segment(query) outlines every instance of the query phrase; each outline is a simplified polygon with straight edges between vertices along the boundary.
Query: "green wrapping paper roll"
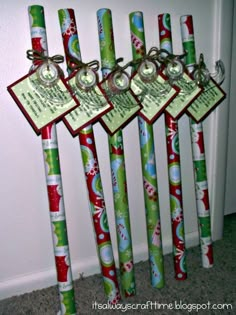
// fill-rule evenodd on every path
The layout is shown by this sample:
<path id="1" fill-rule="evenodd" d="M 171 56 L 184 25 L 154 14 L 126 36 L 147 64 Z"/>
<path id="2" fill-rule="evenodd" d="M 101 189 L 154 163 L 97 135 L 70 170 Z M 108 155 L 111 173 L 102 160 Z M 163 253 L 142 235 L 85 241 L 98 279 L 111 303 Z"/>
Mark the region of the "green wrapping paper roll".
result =
<path id="1" fill-rule="evenodd" d="M 208 268 L 213 266 L 213 249 L 211 233 L 211 224 L 210 211 L 207 176 L 205 154 L 203 128 L 202 123 L 197 123 L 190 118 L 191 137 L 194 171 L 195 184 L 196 198 L 196 202 L 198 217 L 200 240 L 202 263 L 202 267 Z M 186 15 L 180 17 L 181 32 L 183 48 L 187 53 L 185 58 L 185 62 L 189 72 L 192 72 L 196 63 L 195 43 L 194 36 L 193 20 L 191 15 Z"/>
<path id="2" fill-rule="evenodd" d="M 102 273 L 105 293 L 110 303 L 115 304 L 120 300 L 120 296 L 112 247 L 110 234 L 106 210 L 103 190 L 95 142 L 92 125 L 89 125 L 81 130 L 79 134 L 79 138 L 82 157 L 86 181 L 90 204 L 90 209 L 95 232 L 98 251 L 98 255 Z M 63 42 L 68 67 L 69 61 L 71 56 L 81 61 L 80 47 L 75 17 L 73 9 L 60 9 L 58 12 Z M 69 66 L 68 71 L 70 75 Z"/>
<path id="3" fill-rule="evenodd" d="M 42 144 L 44 157 L 45 171 L 48 195 L 51 224 L 53 239 L 54 250 L 60 299 L 61 311 L 57 314 L 64 315 L 71 315 L 76 314 L 76 310 L 74 292 L 70 260 L 70 256 L 67 232 L 65 211 L 62 187 L 62 183 L 58 147 L 57 141 L 56 124 L 50 124 L 42 129 Z M 41 52 L 46 56 L 48 55 L 46 32 L 43 7 L 38 5 L 33 5 L 28 8 L 31 34 L 32 48 Z"/>
<path id="4" fill-rule="evenodd" d="M 133 260 L 132 241 L 130 227 L 129 209 L 128 200 L 126 180 L 125 161 L 123 142 L 122 130 L 118 130 L 113 136 L 108 136 L 110 159 L 112 178 L 113 196 L 114 202 L 118 248 L 119 262 L 120 266 L 121 286 L 122 292 L 126 297 L 135 295 L 136 291 L 134 271 Z M 114 67 L 116 61 L 114 43 L 111 11 L 108 9 L 101 9 L 97 11 L 98 29 L 100 48 L 101 61 L 103 77 L 105 78 L 111 71 Z"/>
<path id="5" fill-rule="evenodd" d="M 162 249 L 161 230 L 159 207 L 157 178 L 155 158 L 155 154 L 153 130 L 153 126 L 149 124 L 139 115 L 138 120 L 140 140 L 140 144 L 142 167 L 145 203 L 147 232 L 150 269 L 151 283 L 153 287 L 160 288 L 164 287 L 164 266 Z M 146 52 L 143 16 L 142 12 L 132 12 L 129 16 L 130 24 L 133 58 L 137 59 L 144 56 Z"/>
<path id="6" fill-rule="evenodd" d="M 185 237 L 184 228 L 184 221 L 183 206 L 182 193 L 181 174 L 180 155 L 179 144 L 178 121 L 173 119 L 168 112 L 165 112 L 166 135 L 167 149 L 168 172 L 169 184 L 169 192 L 172 228 L 173 250 L 175 274 L 175 278 L 178 280 L 184 280 L 187 278 L 186 263 Z M 165 49 L 172 54 L 172 38 L 171 29 L 170 14 L 166 13 L 158 16 L 159 33 L 160 43 L 160 49 Z"/>

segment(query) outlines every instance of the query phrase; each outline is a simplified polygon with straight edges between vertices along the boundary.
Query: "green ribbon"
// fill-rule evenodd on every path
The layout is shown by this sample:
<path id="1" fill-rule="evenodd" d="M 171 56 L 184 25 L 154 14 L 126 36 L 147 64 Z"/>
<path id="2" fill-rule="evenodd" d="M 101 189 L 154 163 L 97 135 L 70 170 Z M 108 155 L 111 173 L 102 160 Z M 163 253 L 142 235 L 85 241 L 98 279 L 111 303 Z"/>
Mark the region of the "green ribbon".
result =
<path id="1" fill-rule="evenodd" d="M 87 63 L 85 63 L 80 60 L 69 55 L 68 56 L 68 68 L 73 71 L 82 68 L 87 68 L 87 67 L 95 71 L 98 71 L 99 67 L 99 62 L 96 60 L 91 61 Z"/>
<path id="2" fill-rule="evenodd" d="M 41 52 L 36 50 L 30 49 L 31 50 L 27 50 L 26 55 L 27 53 L 27 58 L 32 61 L 38 61 L 47 62 L 51 61 L 51 62 L 59 64 L 60 63 L 64 62 L 64 57 L 61 55 L 55 55 L 51 57 L 47 56 L 46 56 Z"/>
<path id="3" fill-rule="evenodd" d="M 172 63 L 173 65 L 175 62 L 175 60 L 183 58 L 186 54 L 187 53 L 185 53 L 181 55 L 175 55 L 168 52 L 167 50 L 163 49 L 159 49 L 156 47 L 151 47 L 147 54 L 145 55 L 141 58 L 135 59 L 130 61 L 123 66 L 121 66 L 118 64 L 124 60 L 122 57 L 117 59 L 116 58 L 115 64 L 109 75 L 117 71 L 121 72 L 122 71 L 129 67 L 137 68 L 141 63 L 146 61 L 146 60 L 155 62 L 156 61 L 157 61 L 162 64 Z M 107 69 L 111 69 L 109 68 L 103 67 L 102 70 Z M 162 55 L 165 54 L 165 57 Z"/>

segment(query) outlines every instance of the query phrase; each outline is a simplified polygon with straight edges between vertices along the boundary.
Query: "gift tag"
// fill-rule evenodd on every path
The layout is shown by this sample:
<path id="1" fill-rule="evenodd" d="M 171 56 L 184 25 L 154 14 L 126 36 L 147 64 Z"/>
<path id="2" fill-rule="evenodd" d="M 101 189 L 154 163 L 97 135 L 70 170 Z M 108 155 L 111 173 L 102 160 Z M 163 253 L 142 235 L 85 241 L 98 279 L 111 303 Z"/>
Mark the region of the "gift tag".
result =
<path id="1" fill-rule="evenodd" d="M 68 85 L 64 79 L 60 75 L 60 68 L 53 63 L 47 62 L 41 64 L 38 68 L 29 74 L 26 75 L 14 83 L 7 87 L 9 92 L 33 128 L 37 134 L 40 134 L 41 129 L 51 123 L 57 121 L 70 111 L 79 105 L 79 101 L 74 98 Z"/>
<path id="2" fill-rule="evenodd" d="M 158 72 L 156 66 L 152 71 L 148 69 L 154 67 L 150 64 L 156 65 L 153 62 L 145 61 L 144 68 L 139 70 L 133 74 L 131 81 L 131 87 L 136 96 L 137 96 L 143 107 L 139 113 L 148 123 L 152 123 L 161 115 L 164 110 L 169 104 L 177 95 L 179 93 L 180 89 L 175 86 L 171 86 L 167 81 L 167 79 L 162 72 Z"/>
<path id="3" fill-rule="evenodd" d="M 135 117 L 142 107 L 138 99 L 130 87 L 130 83 L 129 76 L 123 71 L 119 71 L 110 74 L 105 80 L 101 82 L 101 87 L 108 98 L 113 107 L 113 109 L 103 116 L 101 117 L 100 121 L 103 126 L 108 133 L 112 135 L 118 130 L 123 128 Z"/>
<path id="4" fill-rule="evenodd" d="M 226 94 L 216 82 L 211 78 L 210 79 L 208 84 L 204 86 L 203 91 L 199 97 L 187 108 L 187 113 L 198 123 L 200 122 L 207 117 L 210 112 L 215 109 L 218 104 L 226 97 Z"/>
<path id="5" fill-rule="evenodd" d="M 186 109 L 202 92 L 202 88 L 199 87 L 185 71 L 182 75 L 182 77 L 177 79 L 174 83 L 180 90 L 179 94 L 175 97 L 171 103 L 167 106 L 165 110 L 171 115 L 174 120 L 178 119 L 184 114 Z"/>
<path id="6" fill-rule="evenodd" d="M 76 98 L 79 102 L 80 106 L 76 108 L 64 117 L 63 120 L 72 134 L 72 135 L 76 135 L 80 130 L 84 128 L 89 124 L 94 123 L 103 115 L 112 109 L 114 107 L 110 103 L 97 82 L 97 75 L 92 69 L 88 68 L 82 68 L 68 78 L 67 81 L 71 88 Z"/>

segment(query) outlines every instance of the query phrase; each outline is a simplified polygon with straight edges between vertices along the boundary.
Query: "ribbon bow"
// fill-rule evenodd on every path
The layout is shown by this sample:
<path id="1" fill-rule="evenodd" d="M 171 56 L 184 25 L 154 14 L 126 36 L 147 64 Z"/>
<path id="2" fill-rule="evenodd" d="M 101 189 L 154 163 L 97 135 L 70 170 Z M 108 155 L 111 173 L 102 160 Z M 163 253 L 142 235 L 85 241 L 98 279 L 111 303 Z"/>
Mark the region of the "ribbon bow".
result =
<path id="1" fill-rule="evenodd" d="M 123 62 L 123 58 L 122 57 L 117 59 L 116 60 L 114 68 L 113 67 L 112 72 L 114 72 L 118 70 L 120 71 L 124 70 L 130 66 L 135 68 L 141 64 L 141 63 L 147 61 L 145 60 L 152 61 L 158 61 L 159 63 L 166 64 L 170 63 L 174 64 L 176 59 L 180 59 L 187 55 L 185 53 L 181 55 L 175 55 L 170 53 L 166 50 L 164 49 L 160 49 L 160 50 L 156 47 L 151 47 L 147 54 L 142 57 L 143 58 L 138 58 L 134 60 L 132 60 L 123 66 L 121 66 L 117 63 Z M 102 69 L 107 69 L 105 68 L 104 68 Z"/>
<path id="2" fill-rule="evenodd" d="M 115 68 L 114 66 L 113 71 L 120 70 L 120 71 L 124 70 L 130 66 L 133 67 L 135 67 L 139 65 L 146 60 L 151 60 L 153 61 L 158 60 L 159 52 L 160 52 L 156 47 L 152 47 L 146 55 L 141 58 L 138 58 L 134 60 L 132 60 L 126 64 L 122 67 L 123 66 L 118 65 L 118 63 L 123 61 L 123 59 L 122 57 L 117 59 L 115 63 Z"/>
<path id="3" fill-rule="evenodd" d="M 158 54 L 157 59 L 160 63 L 162 63 L 166 65 L 167 63 L 171 63 L 174 64 L 177 59 L 179 60 L 185 57 L 187 54 L 186 52 L 180 55 L 178 55 L 172 54 L 165 49 L 161 49 Z"/>
<path id="4" fill-rule="evenodd" d="M 69 56 L 68 64 L 68 68 L 73 71 L 81 68 L 85 68 L 87 67 L 95 71 L 97 71 L 99 68 L 99 62 L 96 60 L 91 61 L 87 63 L 85 63 L 78 59 L 71 56 Z"/>
<path id="5" fill-rule="evenodd" d="M 29 60 L 36 61 L 48 62 L 50 61 L 58 64 L 64 62 L 64 57 L 61 55 L 55 55 L 51 57 L 47 56 L 44 55 L 43 52 L 42 52 L 35 50 L 31 49 L 33 50 L 27 50 L 26 55 L 27 53 L 27 57 Z"/>

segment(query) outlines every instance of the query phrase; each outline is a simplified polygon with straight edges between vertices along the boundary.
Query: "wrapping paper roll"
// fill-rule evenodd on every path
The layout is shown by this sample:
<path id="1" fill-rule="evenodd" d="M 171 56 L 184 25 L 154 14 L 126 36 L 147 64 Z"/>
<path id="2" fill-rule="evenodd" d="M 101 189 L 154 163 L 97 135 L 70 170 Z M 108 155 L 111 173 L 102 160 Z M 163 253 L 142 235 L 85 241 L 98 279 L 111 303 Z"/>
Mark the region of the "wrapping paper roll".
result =
<path id="1" fill-rule="evenodd" d="M 200 241 L 202 261 L 202 267 L 208 268 L 213 266 L 213 248 L 211 234 L 211 224 L 209 200 L 207 176 L 205 154 L 203 128 L 202 123 L 196 123 L 194 120 L 190 119 L 191 136 L 193 159 L 195 183 L 196 199 L 196 203 L 198 216 L 199 226 Z M 190 73 L 192 72 L 196 63 L 195 43 L 194 36 L 193 20 L 191 15 L 185 15 L 180 17 L 181 32 L 183 48 L 187 53 L 185 60 L 186 65 Z"/>
<path id="2" fill-rule="evenodd" d="M 92 125 L 89 125 L 80 131 L 79 136 L 80 145 L 88 192 L 90 204 L 90 208 L 96 237 L 96 242 L 98 250 L 99 261 L 100 263 L 105 293 L 108 299 L 111 304 L 117 303 L 120 299 L 120 296 L 112 247 L 110 234 L 102 184 L 95 142 Z M 82 60 L 81 59 L 80 47 L 75 17 L 73 9 L 60 9 L 58 12 L 63 42 L 67 63 L 68 66 L 69 56 Z M 67 72 L 70 72 L 69 67 Z"/>
<path id="3" fill-rule="evenodd" d="M 175 276 L 176 280 L 183 280 L 187 278 L 186 263 L 185 237 L 184 230 L 184 223 L 183 208 L 182 193 L 181 174 L 180 157 L 179 144 L 178 121 L 173 119 L 166 111 L 165 113 L 165 122 L 167 146 L 168 171 L 169 183 L 169 192 L 170 204 L 172 227 L 173 249 L 174 258 Z M 166 13 L 158 15 L 159 34 L 160 44 L 160 48 L 166 50 L 170 53 L 173 53 L 172 48 L 172 40 L 171 27 L 170 14 Z"/>
<path id="4" fill-rule="evenodd" d="M 123 139 L 122 130 L 118 130 L 113 136 L 108 136 L 110 156 L 110 161 L 112 177 L 113 197 L 114 201 L 116 225 L 120 271 L 122 292 L 126 297 L 135 295 L 136 291 L 134 270 L 133 261 L 132 240 L 131 236 L 127 187 L 126 182 L 125 159 L 123 145 Z M 102 72 L 104 79 L 109 74 L 114 67 L 116 61 L 114 43 L 111 11 L 108 9 L 99 9 L 97 13 L 98 29 L 100 48 Z"/>
<path id="5" fill-rule="evenodd" d="M 147 123 L 140 115 L 138 119 L 140 142 L 140 148 L 142 165 L 143 183 L 146 214 L 146 219 L 148 242 L 149 259 L 150 267 L 151 283 L 153 287 L 160 288 L 164 287 L 164 266 L 162 249 L 161 228 L 159 208 L 158 191 L 154 143 L 153 128 L 152 124 Z M 136 59 L 143 57 L 146 53 L 143 17 L 142 12 L 133 12 L 129 14 L 133 58 Z"/>
<path id="6" fill-rule="evenodd" d="M 45 171 L 48 195 L 50 215 L 53 238 L 54 250 L 57 274 L 57 279 L 59 288 L 61 307 L 60 315 L 65 314 L 69 315 L 76 314 L 76 309 L 72 276 L 67 232 L 65 211 L 60 166 L 57 138 L 56 128 L 55 124 L 51 124 L 43 128 L 41 136 L 42 136 L 42 143 L 44 158 Z M 48 52 L 45 23 L 43 6 L 33 5 L 28 8 L 32 44 L 32 48 L 41 52 L 47 56 Z"/>

